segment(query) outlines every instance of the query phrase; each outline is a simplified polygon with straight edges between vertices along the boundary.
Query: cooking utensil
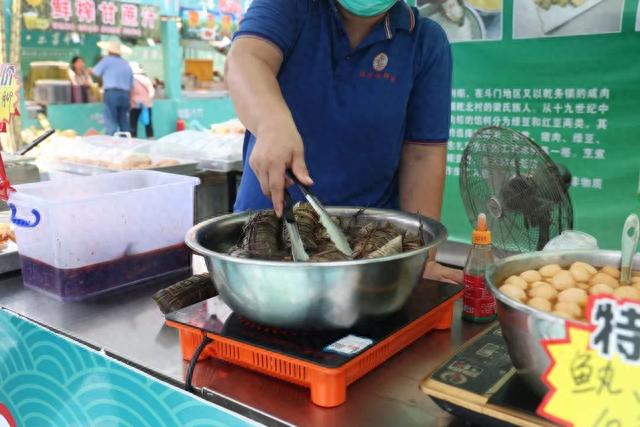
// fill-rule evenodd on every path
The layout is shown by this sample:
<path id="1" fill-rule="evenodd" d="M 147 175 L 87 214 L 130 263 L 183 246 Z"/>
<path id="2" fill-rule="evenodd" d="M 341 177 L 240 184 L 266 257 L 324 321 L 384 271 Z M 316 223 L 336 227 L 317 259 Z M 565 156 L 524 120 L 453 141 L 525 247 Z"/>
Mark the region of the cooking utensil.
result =
<path id="1" fill-rule="evenodd" d="M 627 219 L 623 229 L 621 245 L 622 256 L 621 267 L 621 284 L 626 285 L 630 284 L 631 280 L 632 262 L 637 249 L 640 236 L 640 219 L 637 214 L 632 214 Z"/>
<path id="2" fill-rule="evenodd" d="M 51 129 L 41 135 L 25 148 L 18 152 L 18 156 L 12 156 L 8 154 L 0 155 L 0 210 L 4 210 L 8 207 L 7 203 L 10 191 L 15 191 L 11 185 L 8 175 L 11 175 L 11 181 L 18 184 L 36 182 L 40 182 L 40 175 L 38 167 L 32 164 L 21 164 L 14 160 L 10 160 L 5 164 L 4 156 L 15 159 L 19 159 L 46 139 L 56 131 Z"/>
<path id="3" fill-rule="evenodd" d="M 300 182 L 293 172 L 289 171 L 288 175 L 300 189 L 303 193 L 305 197 L 319 216 L 321 224 L 324 226 L 331 240 L 339 251 L 348 256 L 352 256 L 353 252 L 346 237 L 340 228 L 331 218 L 322 204 L 309 187 Z"/>
<path id="4" fill-rule="evenodd" d="M 284 206 L 284 220 L 290 240 L 293 260 L 296 262 L 305 262 L 309 260 L 309 257 L 304 248 L 303 242 L 300 235 L 299 230 L 295 221 L 295 217 L 293 207 L 294 206 L 292 197 L 287 189 L 285 189 Z"/>
<path id="5" fill-rule="evenodd" d="M 622 257 L 621 252 L 608 251 L 575 250 L 573 251 L 552 251 L 536 252 L 510 257 L 497 262 L 486 272 L 486 281 L 497 300 L 498 319 L 514 365 L 527 384 L 540 396 L 546 395 L 547 389 L 540 378 L 549 366 L 550 361 L 540 341 L 546 339 L 566 339 L 566 320 L 555 315 L 537 310 L 511 299 L 498 290 L 498 286 L 511 275 L 517 275 L 527 270 L 536 270 L 547 264 L 557 264 L 566 267 L 577 261 L 585 262 L 597 267 L 619 265 Z M 640 262 L 640 255 L 635 255 L 634 262 Z"/>
<path id="6" fill-rule="evenodd" d="M 55 129 L 49 129 L 38 137 L 26 147 L 19 151 L 18 154 L 22 156 L 24 155 L 33 149 L 45 140 L 55 133 Z"/>
<path id="7" fill-rule="evenodd" d="M 335 262 L 315 263 L 299 263 L 240 258 L 227 255 L 228 251 L 239 241 L 243 227 L 252 216 L 249 212 L 232 214 L 212 219 L 195 226 L 187 233 L 186 242 L 189 247 L 205 258 L 208 269 L 221 297 L 237 313 L 256 322 L 280 328 L 338 329 L 351 327 L 363 317 L 393 313 L 402 307 L 422 276 L 429 250 L 446 240 L 447 232 L 444 226 L 432 219 L 396 211 L 379 209 L 363 209 L 355 207 L 328 207 L 327 213 L 335 216 L 354 219 L 356 227 L 370 222 L 389 223 L 406 232 L 422 234 L 425 246 L 416 250 L 381 258 Z"/>

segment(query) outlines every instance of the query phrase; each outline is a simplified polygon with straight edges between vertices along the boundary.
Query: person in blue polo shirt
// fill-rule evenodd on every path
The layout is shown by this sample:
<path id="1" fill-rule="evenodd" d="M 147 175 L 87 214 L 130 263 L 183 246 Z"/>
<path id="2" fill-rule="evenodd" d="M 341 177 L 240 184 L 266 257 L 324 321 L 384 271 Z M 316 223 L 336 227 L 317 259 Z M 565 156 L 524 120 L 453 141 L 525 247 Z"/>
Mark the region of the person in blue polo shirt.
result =
<path id="1" fill-rule="evenodd" d="M 234 210 L 239 211 L 272 207 L 282 215 L 284 187 L 290 183 L 284 172 L 290 168 L 302 182 L 311 185 L 324 204 L 390 208 L 419 213 L 439 219 L 442 202 L 447 141 L 449 136 L 452 70 L 450 47 L 445 32 L 434 22 L 422 16 L 402 0 L 253 0 L 235 36 L 227 61 L 227 82 L 238 116 L 247 128 L 244 150 L 244 170 Z M 461 273 L 430 261 L 425 275 L 438 279 L 461 281 Z M 293 196 L 302 199 L 296 188 Z"/>

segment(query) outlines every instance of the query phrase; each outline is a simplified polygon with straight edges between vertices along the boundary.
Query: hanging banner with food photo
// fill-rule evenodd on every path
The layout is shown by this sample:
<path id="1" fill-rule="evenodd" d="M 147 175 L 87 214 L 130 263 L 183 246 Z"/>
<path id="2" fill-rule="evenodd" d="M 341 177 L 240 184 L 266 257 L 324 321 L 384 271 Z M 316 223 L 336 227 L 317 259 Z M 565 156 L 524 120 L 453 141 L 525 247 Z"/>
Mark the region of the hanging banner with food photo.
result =
<path id="1" fill-rule="evenodd" d="M 210 40 L 221 40 L 226 37 L 230 39 L 235 31 L 236 31 L 244 13 L 245 7 L 241 0 L 218 0 L 213 8 L 209 9 L 183 8 L 180 9 L 180 14 L 182 21 L 182 34 L 183 38 L 191 39 Z"/>
<path id="2" fill-rule="evenodd" d="M 20 82 L 18 69 L 16 65 L 12 64 L 0 64 L 0 133 L 6 132 L 12 117 L 19 114 L 18 105 L 19 107 Z"/>
<path id="3" fill-rule="evenodd" d="M 640 38 L 637 2 L 618 0 L 417 0 L 419 13 L 438 22 L 451 40 L 454 68 L 451 126 L 446 169 L 447 179 L 443 217 L 453 240 L 467 242 L 472 223 L 480 212 L 488 212 L 488 226 L 494 233 L 494 244 L 498 249 L 513 252 L 542 250 L 546 242 L 568 229 L 580 230 L 595 238 L 595 248 L 616 249 L 619 242 L 605 224 L 623 222 L 628 213 L 640 208 L 640 168 L 636 156 L 629 154 L 638 152 L 636 135 L 640 134 L 639 109 L 636 101 L 640 95 L 637 79 L 640 61 Z M 494 131 L 477 132 L 492 127 L 513 129 L 518 135 Z M 486 137 L 491 139 L 492 151 L 482 151 Z M 514 152 L 526 148 L 527 156 Z M 476 161 L 481 156 L 486 163 Z"/>

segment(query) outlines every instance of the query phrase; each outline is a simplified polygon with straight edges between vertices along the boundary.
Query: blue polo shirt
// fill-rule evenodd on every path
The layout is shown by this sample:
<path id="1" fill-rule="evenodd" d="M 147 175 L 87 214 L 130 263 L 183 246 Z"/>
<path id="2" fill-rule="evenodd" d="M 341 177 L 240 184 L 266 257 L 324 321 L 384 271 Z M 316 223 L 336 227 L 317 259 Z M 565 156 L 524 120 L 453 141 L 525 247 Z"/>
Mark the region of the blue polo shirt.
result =
<path id="1" fill-rule="evenodd" d="M 102 78 L 103 86 L 105 90 L 116 89 L 126 91 L 130 91 L 133 83 L 133 75 L 131 67 L 127 61 L 119 56 L 109 55 L 101 59 L 91 71 L 95 75 Z"/>
<path id="2" fill-rule="evenodd" d="M 400 0 L 357 48 L 351 49 L 335 0 L 254 0 L 234 37 L 257 37 L 271 42 L 283 52 L 284 60 L 277 78 L 284 97 L 304 142 L 306 162 L 315 184 L 313 188 L 321 201 L 328 205 L 399 208 L 398 180 L 402 148 L 405 143 L 431 144 L 446 141 L 449 137 L 452 68 L 450 47 L 445 33 L 437 23 L 420 16 L 417 10 Z M 247 132 L 244 149 L 244 171 L 234 209 L 238 211 L 271 207 L 271 201 L 262 194 L 257 178 L 247 162 L 255 144 L 255 137 Z M 301 194 L 294 188 L 294 198 L 302 200 Z"/>

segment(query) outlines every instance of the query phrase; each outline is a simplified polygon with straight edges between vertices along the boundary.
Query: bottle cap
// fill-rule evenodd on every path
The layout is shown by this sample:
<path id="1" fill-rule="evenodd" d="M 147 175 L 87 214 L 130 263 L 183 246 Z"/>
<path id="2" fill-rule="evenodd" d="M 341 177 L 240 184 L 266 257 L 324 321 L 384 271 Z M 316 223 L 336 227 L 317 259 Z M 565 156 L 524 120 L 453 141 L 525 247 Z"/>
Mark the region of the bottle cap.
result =
<path id="1" fill-rule="evenodd" d="M 491 232 L 487 228 L 487 219 L 484 213 L 479 214 L 476 228 L 473 232 L 472 237 L 472 243 L 479 245 L 490 245 L 492 240 L 491 236 Z"/>

